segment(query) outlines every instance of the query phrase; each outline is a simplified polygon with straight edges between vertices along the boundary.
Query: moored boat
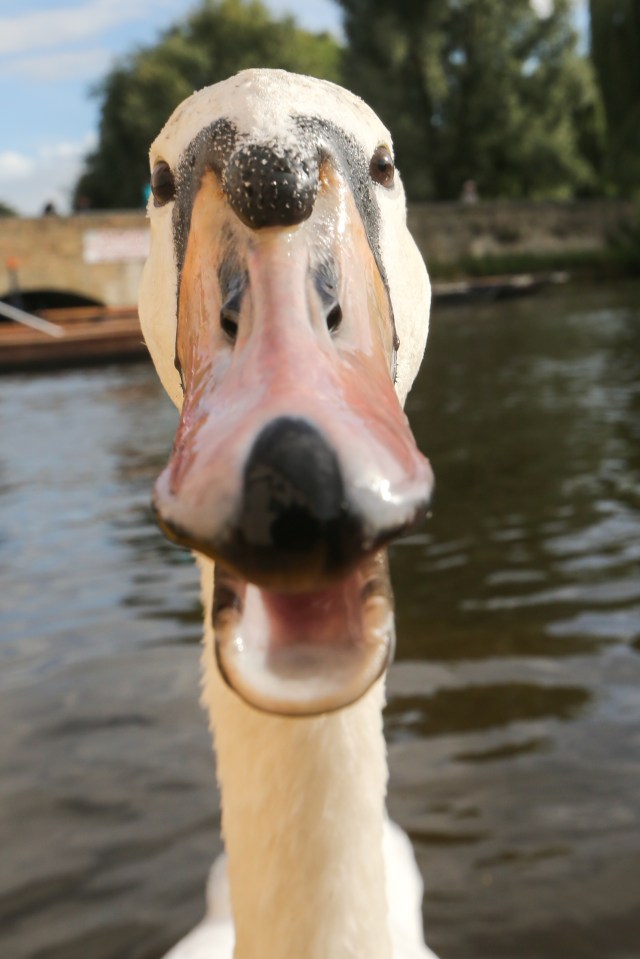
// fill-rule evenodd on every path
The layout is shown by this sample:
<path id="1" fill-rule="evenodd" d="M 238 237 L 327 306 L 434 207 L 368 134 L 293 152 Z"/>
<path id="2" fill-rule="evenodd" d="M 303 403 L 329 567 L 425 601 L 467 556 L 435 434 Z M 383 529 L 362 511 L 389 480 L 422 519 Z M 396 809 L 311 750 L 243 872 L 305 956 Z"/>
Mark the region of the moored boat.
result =
<path id="1" fill-rule="evenodd" d="M 116 361 L 143 359 L 149 355 L 140 329 L 136 307 L 109 308 L 100 306 L 44 310 L 32 315 L 0 303 L 0 312 L 12 312 L 13 318 L 0 318 L 0 372 L 91 365 Z"/>

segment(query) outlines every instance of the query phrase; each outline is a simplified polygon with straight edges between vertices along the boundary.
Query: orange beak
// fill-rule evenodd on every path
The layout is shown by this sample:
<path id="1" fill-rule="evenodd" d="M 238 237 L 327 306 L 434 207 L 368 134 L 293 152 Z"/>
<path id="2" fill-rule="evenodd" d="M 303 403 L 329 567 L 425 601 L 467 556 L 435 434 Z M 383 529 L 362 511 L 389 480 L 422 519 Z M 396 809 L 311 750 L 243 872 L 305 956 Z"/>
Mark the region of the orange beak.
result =
<path id="1" fill-rule="evenodd" d="M 184 402 L 172 455 L 155 488 L 154 504 L 161 527 L 171 538 L 217 560 L 214 620 L 218 661 L 231 686 L 256 707 L 283 713 L 308 714 L 340 707 L 360 697 L 386 667 L 393 647 L 393 620 L 386 565 L 380 550 L 393 538 L 412 529 L 425 513 L 434 481 L 428 462 L 419 452 L 393 387 L 394 327 L 389 297 L 352 197 L 337 172 L 324 169 L 312 217 L 293 228 L 248 229 L 235 218 L 213 173 L 205 174 L 194 202 L 179 291 L 177 357 L 184 388 Z"/>

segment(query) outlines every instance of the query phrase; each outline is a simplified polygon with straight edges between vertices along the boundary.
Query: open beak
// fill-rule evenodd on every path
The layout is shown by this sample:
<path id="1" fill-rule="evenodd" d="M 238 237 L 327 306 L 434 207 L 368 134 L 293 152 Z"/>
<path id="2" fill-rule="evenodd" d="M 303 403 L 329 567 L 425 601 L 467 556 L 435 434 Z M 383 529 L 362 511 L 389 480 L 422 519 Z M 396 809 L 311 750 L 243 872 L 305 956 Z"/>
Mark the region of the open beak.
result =
<path id="1" fill-rule="evenodd" d="M 185 399 L 170 461 L 155 485 L 154 504 L 160 525 L 169 537 L 217 561 L 213 616 L 218 664 L 228 683 L 252 706 L 279 714 L 310 715 L 342 707 L 358 699 L 384 671 L 392 655 L 394 640 L 392 600 L 384 546 L 413 527 L 425 514 L 433 483 L 429 463 L 418 451 L 393 387 L 394 327 L 389 299 L 351 194 L 337 173 L 325 169 L 312 217 L 293 228 L 248 229 L 232 213 L 214 173 L 206 174 L 194 199 L 179 292 L 177 353 Z"/>

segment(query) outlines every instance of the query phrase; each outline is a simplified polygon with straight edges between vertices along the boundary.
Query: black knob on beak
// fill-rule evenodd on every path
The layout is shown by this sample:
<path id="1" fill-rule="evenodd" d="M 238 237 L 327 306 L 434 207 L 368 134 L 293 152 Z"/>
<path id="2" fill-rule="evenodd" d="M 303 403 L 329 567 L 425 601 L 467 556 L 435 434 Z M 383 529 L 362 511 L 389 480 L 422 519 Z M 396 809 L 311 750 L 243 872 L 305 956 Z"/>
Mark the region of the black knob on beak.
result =
<path id="1" fill-rule="evenodd" d="M 223 171 L 222 185 L 228 200 L 239 218 L 248 226 L 254 229 L 276 226 L 295 226 L 310 217 L 317 194 L 319 181 L 318 160 L 312 156 L 302 156 L 289 152 L 279 155 L 268 146 L 256 144 L 245 144 L 230 157 Z"/>

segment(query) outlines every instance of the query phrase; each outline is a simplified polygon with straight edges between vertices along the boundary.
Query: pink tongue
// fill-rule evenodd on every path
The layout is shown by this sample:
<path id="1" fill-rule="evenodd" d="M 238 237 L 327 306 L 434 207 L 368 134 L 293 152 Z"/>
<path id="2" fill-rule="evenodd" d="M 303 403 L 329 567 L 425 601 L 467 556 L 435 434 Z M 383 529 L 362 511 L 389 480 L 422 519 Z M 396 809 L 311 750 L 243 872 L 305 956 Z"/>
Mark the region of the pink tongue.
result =
<path id="1" fill-rule="evenodd" d="M 247 584 L 242 614 L 230 629 L 220 631 L 216 636 L 218 662 L 229 685 L 248 703 L 262 710 L 287 715 L 314 715 L 343 707 L 359 699 L 383 672 L 388 663 L 393 646 L 393 616 L 389 602 L 383 597 L 362 602 L 362 575 L 357 571 L 345 580 L 331 588 L 313 593 L 295 595 L 272 592 Z"/>
<path id="2" fill-rule="evenodd" d="M 363 639 L 362 607 L 360 602 L 357 576 L 351 576 L 346 581 L 321 591 L 301 594 L 288 594 L 261 590 L 261 598 L 270 626 L 268 641 L 272 653 L 292 647 L 321 646 L 357 646 Z"/>

